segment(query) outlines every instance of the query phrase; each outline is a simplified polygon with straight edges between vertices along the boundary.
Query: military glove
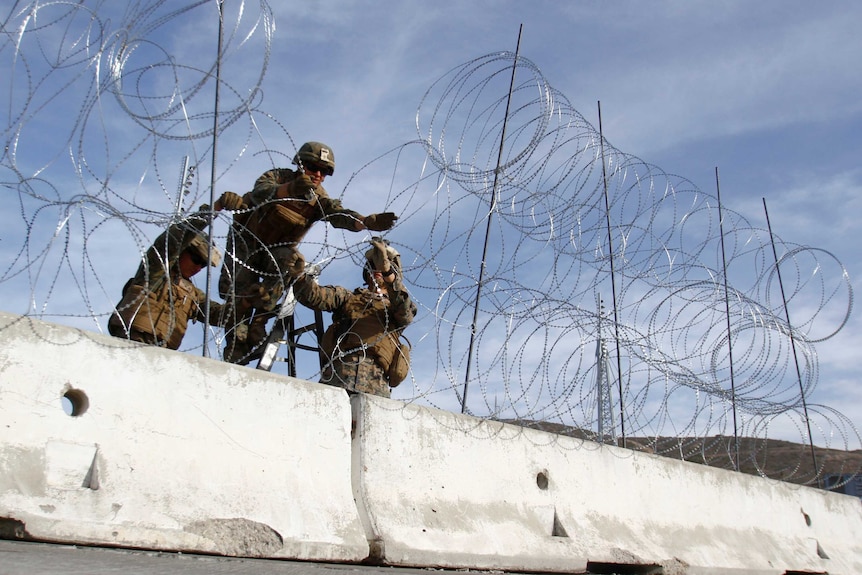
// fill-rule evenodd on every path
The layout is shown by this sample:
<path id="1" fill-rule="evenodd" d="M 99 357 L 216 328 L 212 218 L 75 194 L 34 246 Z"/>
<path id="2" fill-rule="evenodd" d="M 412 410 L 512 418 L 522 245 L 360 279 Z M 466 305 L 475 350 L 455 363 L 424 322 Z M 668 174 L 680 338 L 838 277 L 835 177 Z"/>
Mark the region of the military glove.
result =
<path id="1" fill-rule="evenodd" d="M 372 214 L 363 218 L 363 223 L 366 228 L 373 231 L 385 231 L 391 229 L 398 218 L 393 212 L 382 212 L 384 213 Z"/>
<path id="2" fill-rule="evenodd" d="M 242 196 L 230 191 L 226 191 L 217 199 L 214 205 L 214 210 L 218 211 L 225 209 L 232 211 L 245 208 Z"/>
<path id="3" fill-rule="evenodd" d="M 303 276 L 305 272 L 306 263 L 302 254 L 298 252 L 294 252 L 294 255 L 289 258 L 287 265 L 287 272 L 290 277 L 296 279 Z"/>
<path id="4" fill-rule="evenodd" d="M 310 190 L 316 190 L 316 187 L 310 177 L 303 173 L 296 177 L 293 181 L 294 190 L 298 191 L 300 196 L 304 195 Z"/>
<path id="5" fill-rule="evenodd" d="M 385 273 L 390 271 L 391 267 L 387 252 L 387 247 L 383 240 L 379 239 L 375 239 L 371 241 L 374 248 L 371 257 L 373 266 L 374 264 L 374 269 Z"/>

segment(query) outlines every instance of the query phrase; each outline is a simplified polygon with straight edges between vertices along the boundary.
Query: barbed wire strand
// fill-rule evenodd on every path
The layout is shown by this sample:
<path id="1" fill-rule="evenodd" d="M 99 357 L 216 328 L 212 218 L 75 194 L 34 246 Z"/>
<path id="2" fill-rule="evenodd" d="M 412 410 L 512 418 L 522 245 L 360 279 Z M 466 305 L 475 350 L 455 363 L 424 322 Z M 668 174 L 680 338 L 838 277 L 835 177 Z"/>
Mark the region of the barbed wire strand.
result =
<path id="1" fill-rule="evenodd" d="M 618 440 L 625 425 L 626 447 L 800 483 L 817 484 L 825 474 L 855 474 L 859 467 L 835 456 L 809 464 L 802 451 L 776 461 L 773 438 L 809 440 L 840 454 L 861 443 L 856 425 L 834 408 L 802 399 L 813 396 L 820 376 L 816 347 L 845 327 L 854 302 L 846 268 L 826 249 L 791 244 L 756 226 L 687 180 L 615 148 L 544 78 L 538 66 L 522 55 L 504 51 L 477 57 L 451 69 L 428 87 L 415 112 L 416 139 L 396 144 L 349 176 L 340 196 L 387 182 L 380 203 L 400 216 L 387 238 L 401 253 L 406 283 L 421 312 L 407 330 L 413 344 L 411 377 L 397 389 L 392 408 L 414 403 L 455 413 L 462 401 L 473 418 L 439 420 L 475 437 L 511 437 L 516 431 L 481 424 L 492 419 L 557 432 L 552 440 L 561 449 L 583 449 Z M 263 158 L 273 167 L 289 160 L 297 147 L 288 125 L 262 107 L 263 84 L 272 50 L 274 18 L 267 2 L 238 2 L 226 8 L 220 80 L 215 79 L 216 61 L 203 50 L 185 50 L 175 57 L 164 43 L 169 36 L 194 41 L 185 31 L 216 23 L 197 14 L 210 2 L 142 1 L 120 7 L 102 0 L 65 3 L 32 1 L 15 3 L 0 27 L 0 64 L 7 82 L 0 99 L 3 112 L 0 185 L 17 199 L 17 209 L 3 213 L 1 284 L 9 311 L 102 331 L 125 282 L 154 238 L 245 163 Z M 322 278 L 356 275 L 368 238 L 318 224 L 300 245 L 307 260 L 323 267 Z M 215 162 L 214 137 L 219 139 L 220 166 L 208 186 L 191 177 L 177 212 L 175 191 L 162 175 L 186 155 L 198 174 Z M 181 352 L 216 352 L 232 327 L 207 326 L 199 336 L 187 332 Z M 610 400 L 597 383 L 605 376 L 617 384 L 619 416 L 610 430 L 600 419 Z M 616 336 L 605 339 L 602 304 L 609 291 L 616 293 Z M 215 246 L 228 244 L 231 214 L 218 212 L 210 235 Z M 320 374 L 316 358 L 300 365 L 300 377 L 312 380 Z M 774 286 L 780 270 L 792 324 Z M 217 82 L 222 106 L 217 118 L 211 104 Z M 599 366 L 603 354 L 616 354 L 617 365 Z M 467 403 L 462 382 L 476 392 Z M 780 257 L 770 261 L 772 240 Z"/>

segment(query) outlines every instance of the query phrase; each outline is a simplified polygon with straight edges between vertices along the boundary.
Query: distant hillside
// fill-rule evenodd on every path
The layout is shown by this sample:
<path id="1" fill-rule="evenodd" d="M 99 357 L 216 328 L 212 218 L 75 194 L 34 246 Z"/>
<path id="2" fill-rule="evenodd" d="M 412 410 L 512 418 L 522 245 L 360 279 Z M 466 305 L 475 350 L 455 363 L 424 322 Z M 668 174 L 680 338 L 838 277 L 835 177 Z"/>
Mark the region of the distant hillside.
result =
<path id="1" fill-rule="evenodd" d="M 815 460 L 821 478 L 831 474 L 862 474 L 862 450 L 845 451 L 814 446 L 813 453 L 809 445 L 782 440 L 740 437 L 738 449 L 741 472 L 799 484 L 817 486 L 817 474 L 813 473 Z M 671 458 L 726 469 L 733 469 L 737 449 L 732 436 L 710 436 L 706 437 L 627 437 L 625 448 L 652 453 Z M 567 436 L 600 442 L 593 432 L 549 422 L 503 420 L 507 423 Z"/>

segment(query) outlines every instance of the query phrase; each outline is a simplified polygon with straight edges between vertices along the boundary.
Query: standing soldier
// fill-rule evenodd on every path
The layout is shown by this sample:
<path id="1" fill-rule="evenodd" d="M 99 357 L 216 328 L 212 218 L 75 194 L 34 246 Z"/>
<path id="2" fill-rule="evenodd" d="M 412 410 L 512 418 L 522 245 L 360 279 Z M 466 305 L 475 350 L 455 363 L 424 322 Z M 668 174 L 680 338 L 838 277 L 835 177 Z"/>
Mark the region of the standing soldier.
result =
<path id="1" fill-rule="evenodd" d="M 242 198 L 248 210 L 235 214 L 228 240 L 225 261 L 219 280 L 219 291 L 234 318 L 227 321 L 225 360 L 242 364 L 248 363 L 256 349 L 266 339 L 266 323 L 272 317 L 282 295 L 289 284 L 288 270 L 301 256 L 296 247 L 316 221 L 323 220 L 337 228 L 353 231 L 369 230 L 382 231 L 390 229 L 398 218 L 393 212 L 386 212 L 364 216 L 343 206 L 339 200 L 330 198 L 322 185 L 323 180 L 334 173 L 335 161 L 331 148 L 319 142 L 307 142 L 301 146 L 293 160 L 298 169 L 280 168 L 267 171 L 258 178 L 253 189 Z"/>
<path id="2" fill-rule="evenodd" d="M 128 280 L 123 289 L 122 298 L 108 321 L 108 331 L 113 336 L 175 350 L 179 348 L 187 328 L 188 321 L 205 321 L 206 294 L 192 283 L 191 278 L 207 265 L 219 266 L 220 254 L 214 246 L 210 252 L 209 237 L 201 230 L 209 224 L 212 214 L 208 205 L 203 204 L 198 211 L 181 222 L 172 225 L 158 237 L 146 253 L 134 277 Z M 215 202 L 215 210 L 234 209 L 241 205 L 243 198 L 231 192 L 226 192 Z M 218 325 L 223 305 L 210 301 L 209 323 Z"/>
<path id="3" fill-rule="evenodd" d="M 367 287 L 357 288 L 353 291 L 339 286 L 319 286 L 312 276 L 304 274 L 305 263 L 300 255 L 289 272 L 296 280 L 293 287 L 296 300 L 311 309 L 332 312 L 332 323 L 324 334 L 320 347 L 326 363 L 321 373 L 321 383 L 343 387 L 352 392 L 363 392 L 390 398 L 390 390 L 402 382 L 409 367 L 408 348 L 399 344 L 401 331 L 412 322 L 417 310 L 402 281 L 399 253 L 383 239 L 373 238 L 371 248 L 366 252 L 362 275 Z"/>

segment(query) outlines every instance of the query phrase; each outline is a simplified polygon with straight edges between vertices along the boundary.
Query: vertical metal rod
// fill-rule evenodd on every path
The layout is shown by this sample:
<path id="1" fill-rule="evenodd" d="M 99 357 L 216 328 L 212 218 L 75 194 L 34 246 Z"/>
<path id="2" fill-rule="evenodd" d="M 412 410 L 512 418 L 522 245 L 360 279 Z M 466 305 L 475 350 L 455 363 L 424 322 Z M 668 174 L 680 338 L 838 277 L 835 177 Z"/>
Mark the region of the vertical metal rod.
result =
<path id="1" fill-rule="evenodd" d="M 215 184 L 217 176 L 217 152 L 219 109 L 220 78 L 223 43 L 223 27 L 224 19 L 223 14 L 224 0 L 216 0 L 219 20 L 218 27 L 218 32 L 216 70 L 216 79 L 214 99 L 214 111 L 212 145 L 211 180 L 209 200 L 209 206 L 213 207 L 215 200 Z M 209 357 L 208 345 L 210 305 L 210 287 L 212 276 L 212 266 L 207 265 L 206 282 L 206 299 L 204 308 L 203 335 L 203 357 Z M 214 216 L 210 219 L 208 228 L 209 234 L 209 258 L 211 260 L 214 240 L 213 227 Z"/>
<path id="2" fill-rule="evenodd" d="M 737 414 L 736 407 L 733 350 L 730 314 L 726 256 L 723 226 L 723 220 L 722 205 L 720 193 L 719 169 L 716 166 L 715 173 L 719 219 L 724 285 L 724 293 L 726 317 L 729 357 L 731 392 L 731 401 L 733 418 L 734 440 L 734 470 L 738 472 L 740 468 L 739 459 L 739 440 L 737 424 Z"/>
<path id="3" fill-rule="evenodd" d="M 615 281 L 614 252 L 613 247 L 610 215 L 608 186 L 606 168 L 600 101 L 598 101 L 598 113 L 603 184 L 606 213 L 606 222 L 608 238 L 608 245 L 611 271 L 610 271 L 612 287 L 612 299 L 614 319 L 616 354 L 620 407 L 620 418 L 622 447 L 626 448 L 625 420 L 620 347 L 618 309 Z"/>
<path id="4" fill-rule="evenodd" d="M 515 75 L 519 56 L 521 35 L 524 24 L 520 24 L 516 50 L 513 63 L 509 89 L 498 153 L 497 164 L 495 168 L 492 195 L 486 228 L 483 251 L 480 269 L 480 273 L 477 284 L 477 293 L 475 302 L 471 329 L 462 399 L 461 412 L 466 413 L 467 392 L 470 375 L 472 358 L 481 293 L 486 265 L 486 260 L 492 217 L 496 208 L 498 180 L 504 147 L 508 119 L 515 79 Z"/>
<path id="5" fill-rule="evenodd" d="M 804 389 L 802 382 L 801 373 L 792 330 L 792 325 L 790 319 L 785 292 L 780 271 L 779 262 L 766 204 L 765 198 L 762 199 L 775 262 L 776 272 L 778 278 L 785 314 L 787 324 L 788 334 L 795 363 L 806 425 L 809 438 L 809 444 L 814 471 L 818 486 L 821 487 L 820 474 L 816 458 Z"/>
<path id="6" fill-rule="evenodd" d="M 180 173 L 180 179 L 178 187 L 178 195 L 176 205 L 176 211 L 175 215 L 178 219 L 182 212 L 183 198 L 186 192 L 186 186 L 188 178 L 189 157 L 184 155 Z"/>

